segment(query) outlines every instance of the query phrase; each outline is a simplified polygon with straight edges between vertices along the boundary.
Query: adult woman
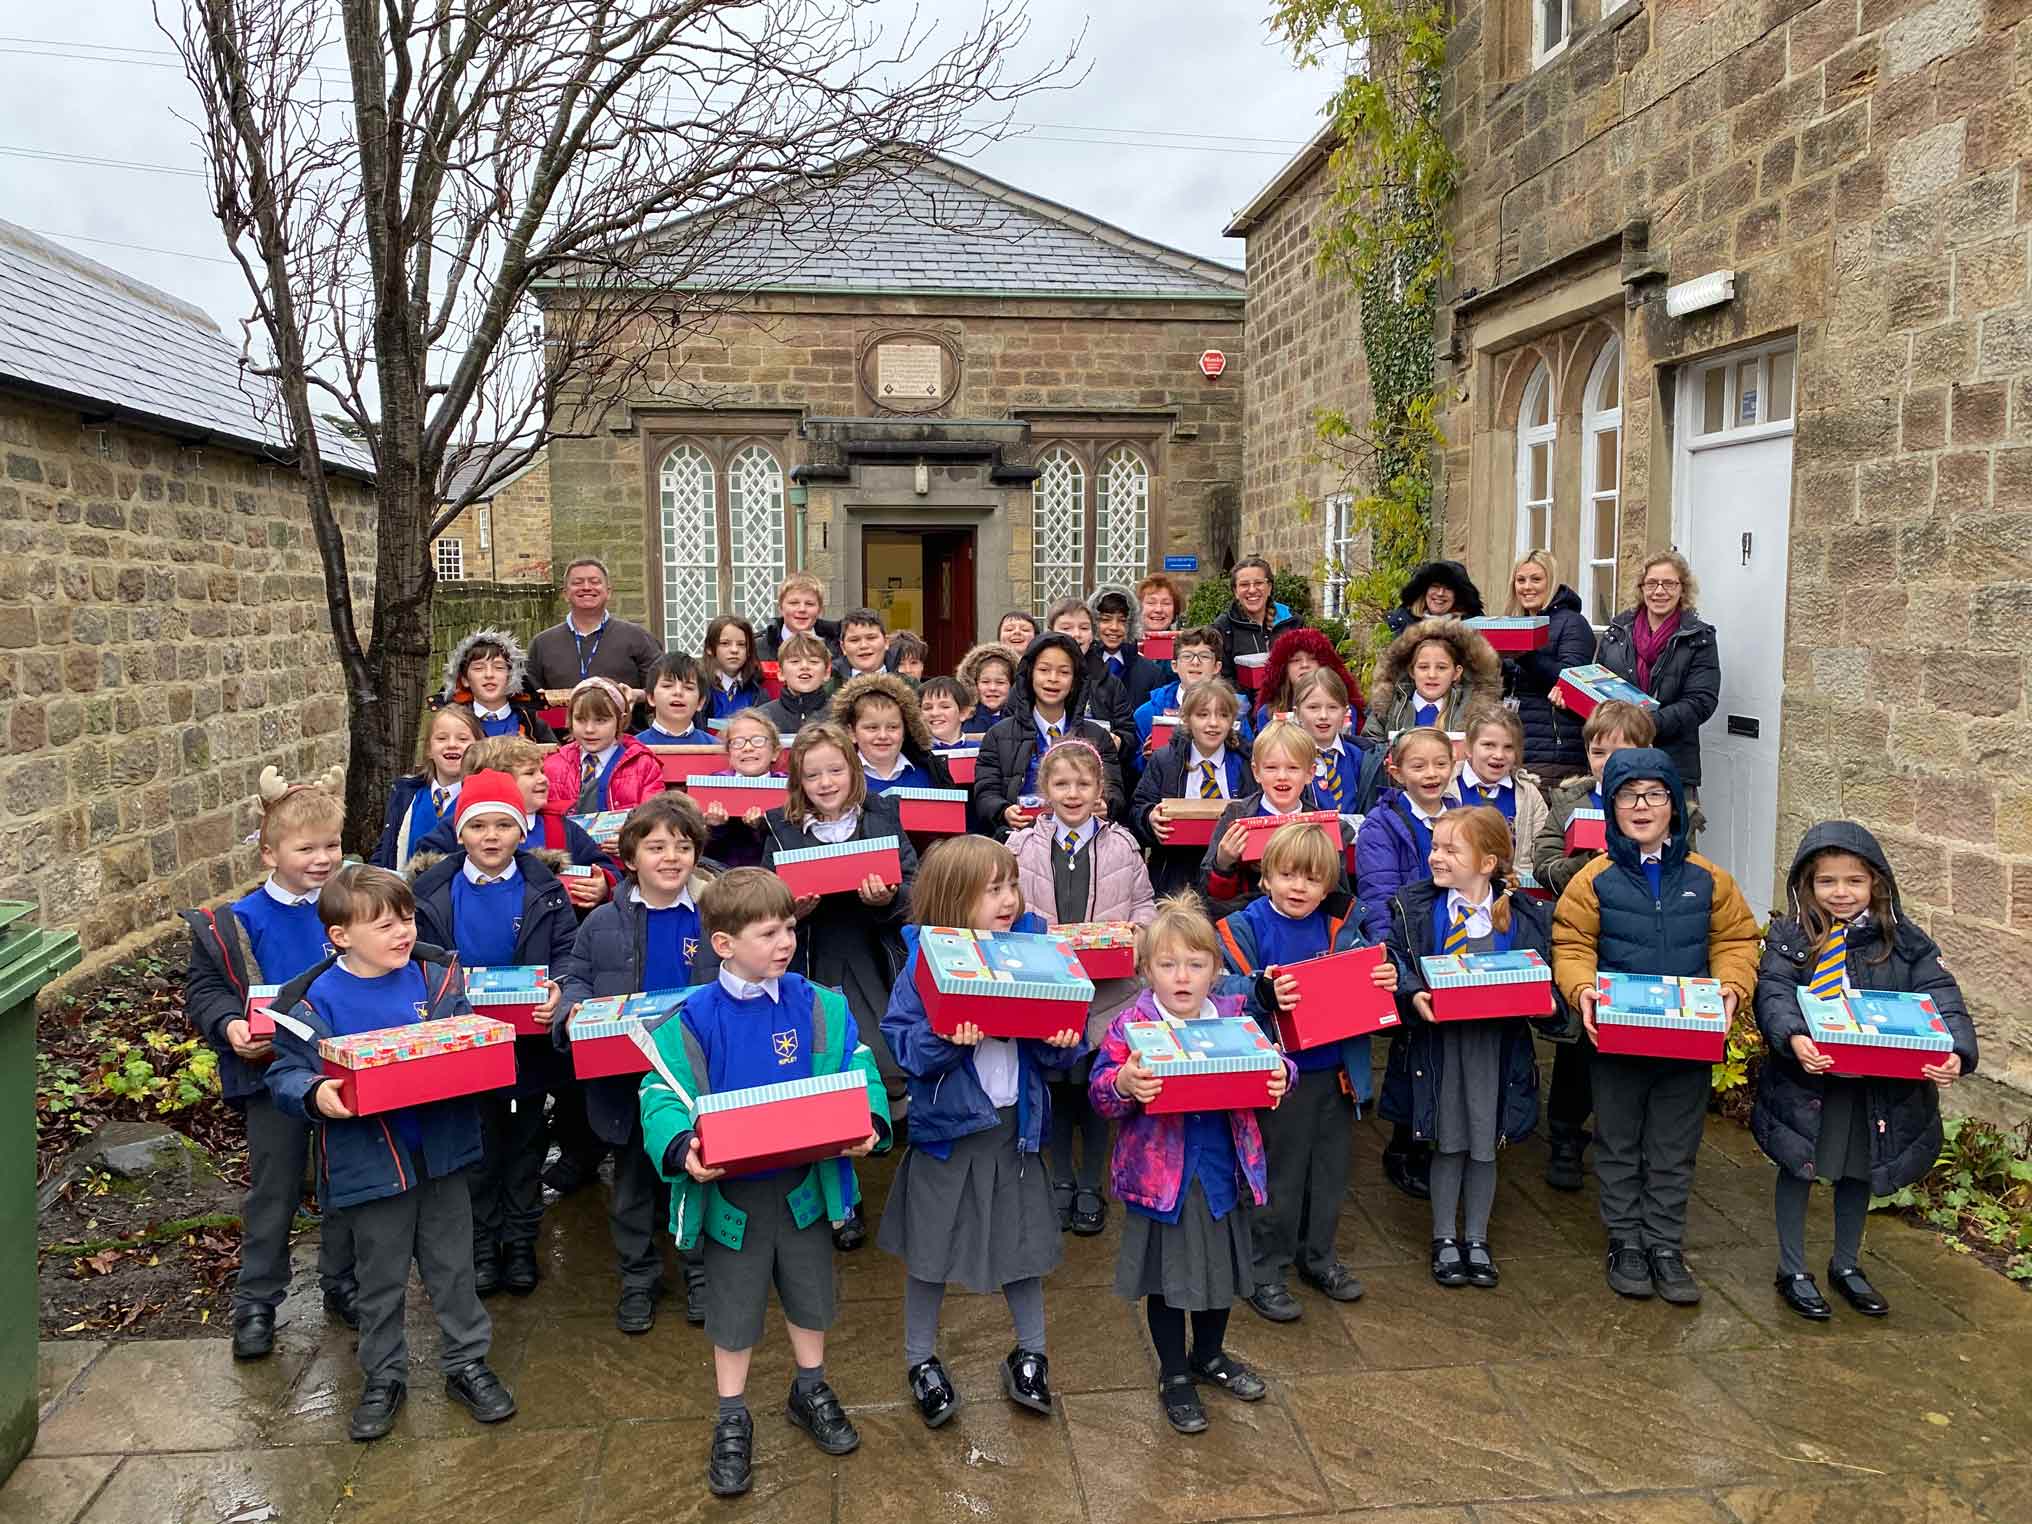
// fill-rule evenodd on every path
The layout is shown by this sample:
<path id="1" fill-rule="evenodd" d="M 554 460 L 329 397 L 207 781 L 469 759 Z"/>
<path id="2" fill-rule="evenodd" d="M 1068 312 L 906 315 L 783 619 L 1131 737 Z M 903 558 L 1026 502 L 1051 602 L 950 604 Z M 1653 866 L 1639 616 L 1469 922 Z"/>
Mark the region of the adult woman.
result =
<path id="1" fill-rule="evenodd" d="M 1579 716 L 1550 702 L 1561 669 L 1588 664 L 1593 658 L 1597 639 L 1584 614 L 1578 594 L 1560 581 L 1558 563 L 1550 552 L 1539 548 L 1522 557 L 1512 569 L 1506 615 L 1515 616 L 1543 615 L 1550 621 L 1546 646 L 1503 661 L 1505 696 L 1514 698 L 1526 739 L 1523 762 L 1536 772 L 1542 785 L 1550 786 L 1586 769 Z"/>
<path id="2" fill-rule="evenodd" d="M 1228 608 L 1214 619 L 1213 626 L 1223 636 L 1223 675 L 1232 686 L 1236 681 L 1236 657 L 1240 655 L 1267 655 L 1276 637 L 1303 624 L 1287 607 L 1272 600 L 1273 573 L 1269 562 L 1256 555 L 1239 560 L 1230 575 L 1233 600 Z"/>
<path id="3" fill-rule="evenodd" d="M 1600 636 L 1597 660 L 1656 699 L 1657 747 L 1668 754 L 1685 783 L 1690 813 L 1701 777 L 1699 729 L 1718 707 L 1720 680 L 1719 651 L 1714 629 L 1696 614 L 1698 585 L 1685 558 L 1673 550 L 1652 553 L 1643 564 L 1639 576 L 1637 605 L 1616 615 Z"/>
<path id="4" fill-rule="evenodd" d="M 1173 631 L 1185 603 L 1177 583 L 1166 573 L 1154 573 L 1136 583 L 1134 591 L 1139 604 L 1141 629 L 1147 632 Z"/>
<path id="5" fill-rule="evenodd" d="M 1412 624 L 1427 617 L 1448 616 L 1464 619 L 1480 617 L 1485 613 L 1482 597 L 1463 564 L 1457 561 L 1437 560 L 1418 566 L 1400 592 L 1400 604 L 1385 615 L 1385 623 L 1393 637 L 1401 634 Z"/>

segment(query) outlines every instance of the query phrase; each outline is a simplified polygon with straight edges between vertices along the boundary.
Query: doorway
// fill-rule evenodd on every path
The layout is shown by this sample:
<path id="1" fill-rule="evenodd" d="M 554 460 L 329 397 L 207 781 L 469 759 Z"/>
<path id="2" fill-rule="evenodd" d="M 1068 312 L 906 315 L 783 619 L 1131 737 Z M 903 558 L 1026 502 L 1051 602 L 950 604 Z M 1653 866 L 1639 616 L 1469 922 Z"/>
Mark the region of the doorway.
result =
<path id="1" fill-rule="evenodd" d="M 972 528 L 946 527 L 922 530 L 870 527 L 861 532 L 862 594 L 865 605 L 881 613 L 889 631 L 910 630 L 924 638 L 928 646 L 927 673 L 952 673 L 975 640 L 977 617 L 975 586 L 975 532 Z"/>
<path id="2" fill-rule="evenodd" d="M 1673 535 L 1699 578 L 1701 615 L 1715 627 L 1721 674 L 1720 703 L 1701 733 L 1702 808 L 1710 823 L 1699 848 L 1732 872 L 1761 921 L 1770 912 L 1776 887 L 1775 862 L 1797 348 L 1789 339 L 1690 365 L 1683 374 L 1676 419 L 1680 454 Z"/>

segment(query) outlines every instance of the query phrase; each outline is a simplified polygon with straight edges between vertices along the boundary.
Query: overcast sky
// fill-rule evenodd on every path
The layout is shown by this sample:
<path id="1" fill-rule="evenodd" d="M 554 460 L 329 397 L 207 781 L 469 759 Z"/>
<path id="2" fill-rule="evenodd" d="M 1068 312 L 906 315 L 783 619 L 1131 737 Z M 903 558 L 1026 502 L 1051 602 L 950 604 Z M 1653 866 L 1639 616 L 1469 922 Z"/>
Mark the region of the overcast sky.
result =
<path id="1" fill-rule="evenodd" d="M 1226 222 L 1316 129 L 1328 78 L 1295 70 L 1264 27 L 1265 0 L 1029 0 L 1032 35 L 1012 74 L 1041 63 L 1084 25 L 1083 83 L 1026 101 L 1016 114 L 1034 126 L 1025 138 L 990 146 L 972 161 L 986 173 L 1170 245 L 1240 264 L 1242 243 L 1220 236 Z M 226 327 L 244 317 L 248 302 L 238 269 L 224 262 L 198 177 L 199 155 L 187 116 L 189 87 L 145 0 L 69 0 L 61 6 L 8 7 L 0 38 L 0 217 L 61 239 L 77 251 L 198 304 Z M 965 0 L 921 0 L 921 14 L 949 31 L 979 18 L 978 6 Z M 126 161 L 146 168 L 121 168 L 37 158 L 51 154 Z"/>

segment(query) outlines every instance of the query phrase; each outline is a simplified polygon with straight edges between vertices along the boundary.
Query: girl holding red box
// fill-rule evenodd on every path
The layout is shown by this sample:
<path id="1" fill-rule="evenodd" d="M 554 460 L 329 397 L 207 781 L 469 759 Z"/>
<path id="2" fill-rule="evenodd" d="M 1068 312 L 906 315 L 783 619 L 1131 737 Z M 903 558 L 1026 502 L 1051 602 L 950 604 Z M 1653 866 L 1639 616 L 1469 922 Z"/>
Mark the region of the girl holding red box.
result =
<path id="1" fill-rule="evenodd" d="M 763 710 L 752 706 L 738 711 L 727 720 L 723 733 L 729 766 L 714 775 L 756 778 L 776 776 L 775 767 L 781 740 L 774 721 Z M 715 799 L 703 811 L 710 833 L 707 856 L 724 868 L 760 865 L 762 858 L 766 811 L 758 806 L 751 807 L 737 819 L 730 817 L 724 804 Z"/>

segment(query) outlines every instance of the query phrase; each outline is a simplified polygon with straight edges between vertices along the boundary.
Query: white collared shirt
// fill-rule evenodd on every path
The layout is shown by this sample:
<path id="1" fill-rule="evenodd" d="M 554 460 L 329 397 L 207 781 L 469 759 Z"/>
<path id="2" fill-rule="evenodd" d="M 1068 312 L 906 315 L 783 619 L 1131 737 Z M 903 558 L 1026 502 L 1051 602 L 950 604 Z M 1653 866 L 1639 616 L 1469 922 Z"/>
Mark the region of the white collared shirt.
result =
<path id="1" fill-rule="evenodd" d="M 1096 819 L 1090 815 L 1078 828 L 1067 828 L 1053 816 L 1053 845 L 1061 845 L 1068 832 L 1077 838 L 1075 852 L 1082 850 L 1092 841 L 1098 830 Z"/>
<path id="2" fill-rule="evenodd" d="M 738 686 L 738 675 L 726 673 L 723 669 L 716 674 L 720 688 L 726 692 L 733 692 Z"/>
<path id="3" fill-rule="evenodd" d="M 1075 720 L 1068 710 L 1058 721 L 1047 721 L 1041 712 L 1033 709 L 1033 722 L 1038 733 L 1040 746 L 1049 744 L 1047 737 L 1048 729 L 1055 724 L 1059 730 L 1062 739 L 1075 733 Z"/>
<path id="4" fill-rule="evenodd" d="M 497 708 L 489 709 L 475 706 L 474 712 L 477 718 L 484 722 L 488 720 L 506 720 L 511 714 L 511 707 L 505 702 Z"/>
<path id="5" fill-rule="evenodd" d="M 604 773 L 618 749 L 618 740 L 594 755 L 596 764 L 595 771 L 595 777 Z"/>
<path id="6" fill-rule="evenodd" d="M 566 624 L 568 629 L 581 638 L 599 634 L 611 617 L 611 610 L 603 609 L 599 623 L 591 630 L 581 630 L 576 621 L 577 615 L 575 610 L 568 613 Z"/>
<path id="7" fill-rule="evenodd" d="M 1305 812 L 1305 799 L 1301 796 L 1289 810 L 1281 810 L 1274 807 L 1269 801 L 1266 794 L 1262 800 L 1261 808 L 1266 816 L 1279 817 Z"/>
<path id="8" fill-rule="evenodd" d="M 298 895 L 280 887 L 272 874 L 264 883 L 263 887 L 268 896 L 285 907 L 295 907 L 305 905 L 315 905 L 318 901 L 322 889 L 314 889 L 307 894 Z"/>
<path id="9" fill-rule="evenodd" d="M 908 759 L 899 751 L 887 772 L 878 771 L 876 765 L 864 753 L 858 754 L 865 776 L 881 781 L 891 781 L 907 770 L 911 765 Z"/>
<path id="10" fill-rule="evenodd" d="M 1484 788 L 1499 790 L 1510 790 L 1514 788 L 1514 775 L 1507 775 L 1492 783 L 1485 782 L 1474 770 L 1471 764 L 1463 761 L 1458 779 L 1458 789 L 1461 797 L 1465 799 L 1471 789 L 1478 792 Z"/>
<path id="11" fill-rule="evenodd" d="M 518 868 L 512 856 L 501 872 L 494 874 L 487 874 L 476 868 L 469 855 L 462 864 L 462 872 L 467 881 L 475 886 L 512 880 L 517 876 Z"/>
<path id="12" fill-rule="evenodd" d="M 1215 778 L 1221 799 L 1232 799 L 1225 766 L 1226 748 L 1222 747 L 1211 755 L 1201 753 L 1196 742 L 1191 744 L 1191 763 L 1183 782 L 1194 798 L 1200 781 L 1204 776 L 1202 769 L 1207 762 L 1213 764 Z"/>
<path id="13" fill-rule="evenodd" d="M 1662 840 L 1658 847 L 1640 853 L 1640 864 L 1657 862 L 1662 864 L 1663 852 L 1670 847 L 1670 836 Z"/>
<path id="14" fill-rule="evenodd" d="M 860 824 L 861 812 L 860 807 L 853 807 L 837 820 L 826 821 L 813 817 L 807 821 L 807 832 L 824 844 L 837 844 L 853 838 Z"/>
<path id="15" fill-rule="evenodd" d="M 1478 902 L 1470 902 L 1456 889 L 1448 891 L 1447 912 L 1449 926 L 1465 909 L 1467 913 L 1466 932 L 1471 939 L 1489 936 L 1493 928 L 1492 915 L 1493 893 Z"/>
<path id="16" fill-rule="evenodd" d="M 688 908 L 695 910 L 696 906 L 689 883 L 682 887 L 677 898 L 669 905 L 660 907 L 649 904 L 641 892 L 639 884 L 631 882 L 629 889 L 629 903 L 633 904 L 640 903 L 651 909 L 665 909 Z"/>
<path id="17" fill-rule="evenodd" d="M 1429 825 L 1437 821 L 1445 811 L 1444 804 L 1438 810 L 1427 812 L 1408 792 L 1403 795 L 1406 805 L 1417 819 Z"/>
<path id="18" fill-rule="evenodd" d="M 1014 1040 L 987 1038 L 975 1046 L 973 1056 L 975 1073 L 991 1105 L 998 1108 L 1013 1105 L 1017 1099 L 1020 1077 L 1017 1048 Z"/>
<path id="19" fill-rule="evenodd" d="M 780 981 L 773 977 L 757 982 L 752 982 L 742 978 L 723 965 L 718 972 L 718 980 L 723 990 L 737 1001 L 746 1001 L 765 997 L 773 1002 L 780 1002 Z"/>

